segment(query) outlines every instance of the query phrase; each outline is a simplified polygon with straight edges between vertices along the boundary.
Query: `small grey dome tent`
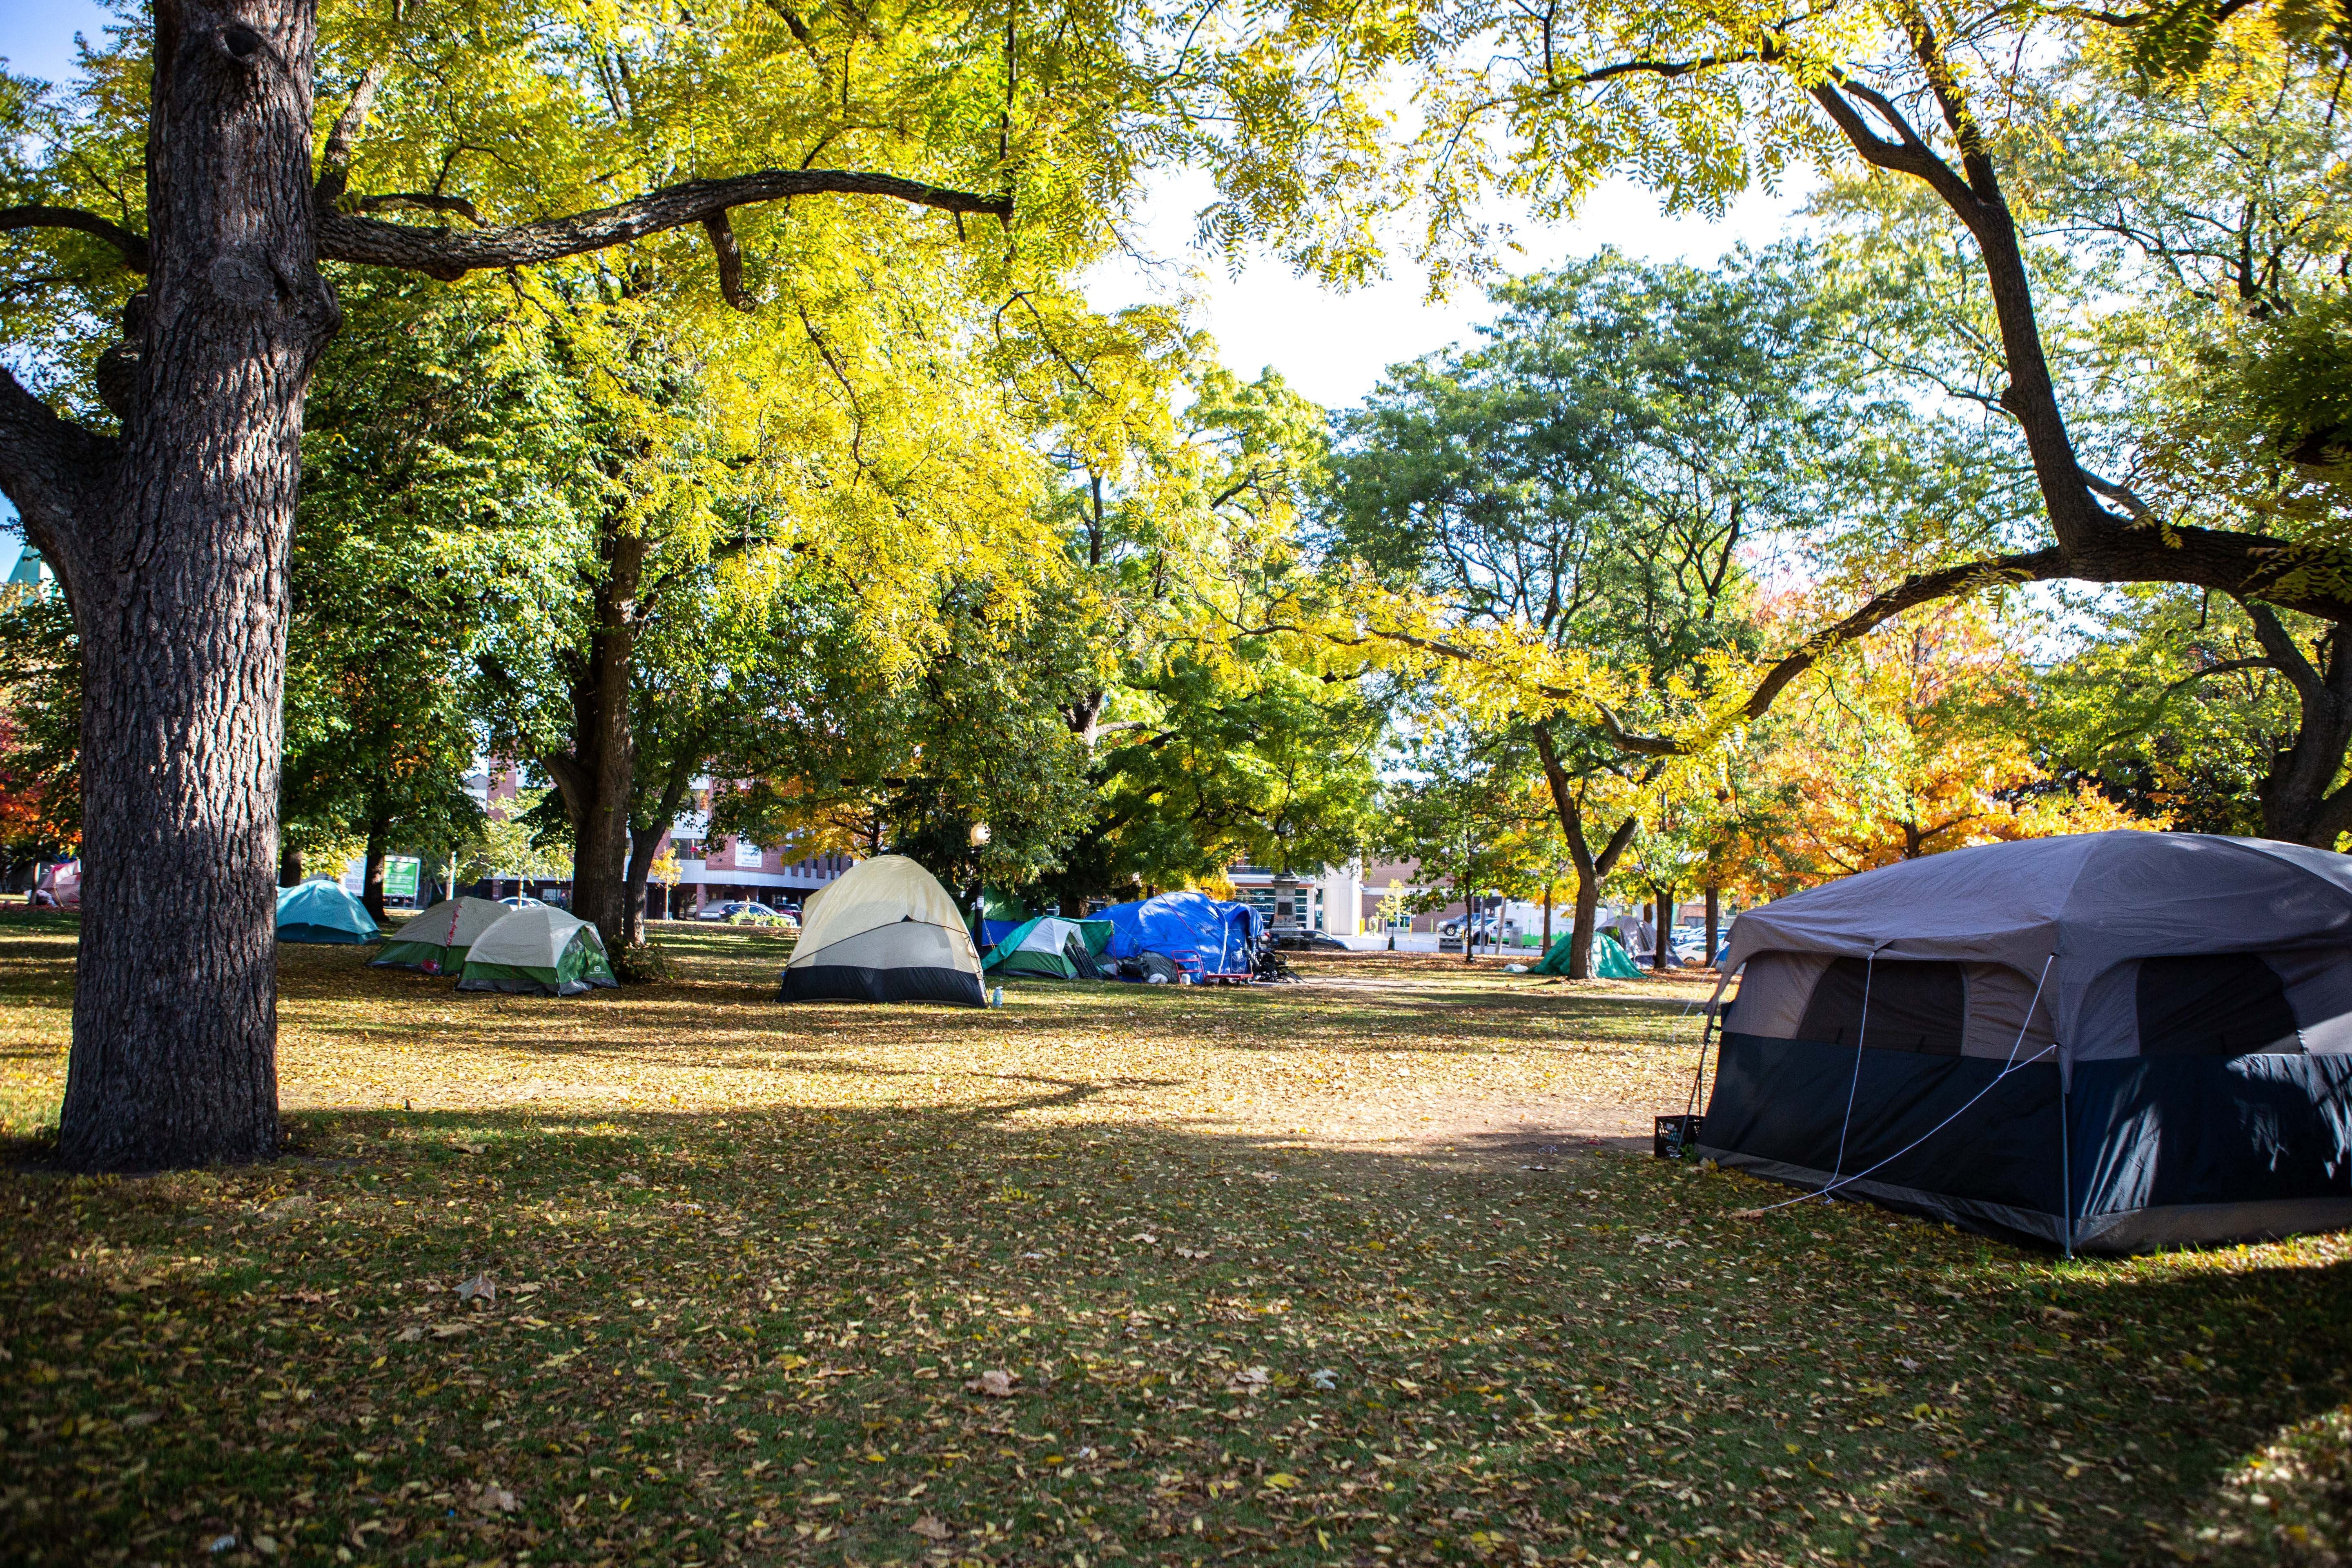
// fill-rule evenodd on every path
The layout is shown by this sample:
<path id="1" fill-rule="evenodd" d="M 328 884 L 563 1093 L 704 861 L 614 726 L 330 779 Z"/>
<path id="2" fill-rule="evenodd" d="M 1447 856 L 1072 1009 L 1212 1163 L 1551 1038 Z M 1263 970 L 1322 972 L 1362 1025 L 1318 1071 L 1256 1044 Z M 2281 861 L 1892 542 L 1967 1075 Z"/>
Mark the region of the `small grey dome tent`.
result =
<path id="1" fill-rule="evenodd" d="M 2120 1252 L 2352 1226 L 2352 858 L 2270 840 L 2126 831 L 1983 846 L 1908 861 L 1808 890 L 1738 916 L 1724 963 L 1742 984 L 1725 1018 L 1715 1083 L 1695 1149 L 1727 1167 L 2077 1249 Z"/>
<path id="2" fill-rule="evenodd" d="M 955 901 L 926 869 L 905 857 L 887 856 L 861 862 L 824 889 L 822 901 L 803 900 L 803 924 L 793 952 L 781 977 L 779 1002 L 822 1000 L 921 1001 L 982 1005 L 980 956 Z"/>
<path id="3" fill-rule="evenodd" d="M 434 975 L 452 973 L 462 970 L 469 948 L 484 931 L 512 911 L 501 902 L 463 896 L 435 904 L 401 925 L 370 965 L 375 967 L 405 968 Z"/>
<path id="4" fill-rule="evenodd" d="M 618 985 L 596 926 L 560 910 L 537 902 L 509 910 L 479 932 L 467 951 L 457 989 L 470 992 L 498 992 L 573 997 L 595 987 L 613 988 Z"/>

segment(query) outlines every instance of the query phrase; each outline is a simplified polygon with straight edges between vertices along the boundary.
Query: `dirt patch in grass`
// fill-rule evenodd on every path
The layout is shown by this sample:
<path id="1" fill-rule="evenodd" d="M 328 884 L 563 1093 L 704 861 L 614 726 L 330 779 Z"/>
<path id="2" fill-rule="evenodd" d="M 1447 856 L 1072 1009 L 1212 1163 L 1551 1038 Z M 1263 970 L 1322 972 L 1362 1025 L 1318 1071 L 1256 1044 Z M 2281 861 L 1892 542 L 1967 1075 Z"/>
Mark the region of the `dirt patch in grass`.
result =
<path id="1" fill-rule="evenodd" d="M 0 1176 L 0 1556 L 10 1562 L 1061 1563 L 1769 1563 L 2320 1558 L 2335 1542 L 2349 1305 L 2342 1239 L 2071 1265 L 1853 1205 L 1737 1218 L 1769 1189 L 1613 1145 L 1597 1118 L 1679 1108 L 1697 1037 L 1675 991 L 1642 998 L 1433 973 L 1410 988 L 1013 986 L 1002 1012 L 773 1005 L 773 941 L 707 929 L 673 935 L 676 981 L 568 1002 L 467 996 L 331 949 L 286 951 L 283 1069 L 298 1152 L 269 1166 L 131 1180 Z M 53 1120 L 70 976 L 68 927 L 0 925 L 1 1102 L 21 1154 Z"/>

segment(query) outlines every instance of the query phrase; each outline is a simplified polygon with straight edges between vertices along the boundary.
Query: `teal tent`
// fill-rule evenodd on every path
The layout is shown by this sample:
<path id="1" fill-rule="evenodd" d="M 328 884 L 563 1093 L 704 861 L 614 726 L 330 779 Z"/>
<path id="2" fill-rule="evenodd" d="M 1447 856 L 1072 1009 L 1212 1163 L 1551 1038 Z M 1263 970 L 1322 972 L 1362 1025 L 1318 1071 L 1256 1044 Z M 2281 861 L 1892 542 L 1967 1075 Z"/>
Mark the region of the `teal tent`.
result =
<path id="1" fill-rule="evenodd" d="M 1643 973 L 1634 963 L 1613 933 L 1603 931 L 1595 934 L 1592 972 L 1596 977 L 1618 979 L 1641 978 Z M 1559 936 L 1531 972 L 1557 975 L 1565 975 L 1569 970 L 1574 937 L 1572 931 Z"/>
<path id="2" fill-rule="evenodd" d="M 278 890 L 275 932 L 280 942 L 358 944 L 376 942 L 382 933 L 362 902 L 332 880 L 313 880 Z"/>

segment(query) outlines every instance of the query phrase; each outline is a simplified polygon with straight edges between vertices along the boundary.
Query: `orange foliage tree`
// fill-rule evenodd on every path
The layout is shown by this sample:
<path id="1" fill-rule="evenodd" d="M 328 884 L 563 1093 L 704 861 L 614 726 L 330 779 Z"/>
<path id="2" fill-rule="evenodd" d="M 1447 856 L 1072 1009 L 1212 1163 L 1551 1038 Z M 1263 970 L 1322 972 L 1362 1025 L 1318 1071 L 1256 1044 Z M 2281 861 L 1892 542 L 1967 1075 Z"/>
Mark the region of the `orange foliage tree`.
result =
<path id="1" fill-rule="evenodd" d="M 1726 769 L 1731 803 L 1709 858 L 1728 881 L 1747 882 L 1767 894 L 1968 845 L 2126 827 L 2161 827 L 2164 820 L 2132 816 L 2091 787 L 2054 777 L 2040 760 L 2034 742 L 2039 674 L 2026 651 L 2031 631 L 1983 599 L 1928 606 L 1822 660 L 1818 674 L 1750 735 Z M 1789 594 L 1764 606 L 1769 625 L 1792 637 L 1812 624 L 1817 608 Z"/>

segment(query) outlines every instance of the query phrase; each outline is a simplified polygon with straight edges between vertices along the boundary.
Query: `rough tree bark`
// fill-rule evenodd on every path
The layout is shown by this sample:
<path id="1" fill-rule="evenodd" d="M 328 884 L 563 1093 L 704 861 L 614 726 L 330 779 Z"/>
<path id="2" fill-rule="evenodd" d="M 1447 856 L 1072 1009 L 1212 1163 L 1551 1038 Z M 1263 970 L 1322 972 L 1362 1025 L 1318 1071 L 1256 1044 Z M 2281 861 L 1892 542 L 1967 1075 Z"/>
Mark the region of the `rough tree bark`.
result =
<path id="1" fill-rule="evenodd" d="M 599 531 L 599 578 L 592 586 L 589 641 L 572 668 L 572 749 L 541 755 L 541 762 L 555 783 L 574 833 L 572 913 L 595 924 L 609 951 L 617 951 L 628 942 L 628 886 L 629 813 L 635 784 L 635 753 L 630 708 L 635 643 L 643 624 L 641 587 L 649 542 L 641 535 L 625 533 L 609 524 Z"/>
<path id="2" fill-rule="evenodd" d="M 666 829 L 674 822 L 690 784 L 697 760 L 689 755 L 673 761 L 650 822 L 642 828 L 632 824 L 625 898 L 625 946 L 635 946 L 645 942 L 650 868 Z"/>
<path id="3" fill-rule="evenodd" d="M 310 5 L 270 0 L 204 6 L 157 4 L 146 196 L 148 278 L 101 381 L 124 424 L 120 438 L 97 437 L 58 421 L 11 380 L 0 391 L 0 475 L 36 546 L 58 568 L 82 645 L 85 883 L 71 1054 L 59 1132 L 60 1157 L 77 1169 L 128 1169 L 265 1158 L 276 1152 L 274 885 L 289 541 L 299 478 L 303 396 L 318 355 L 339 324 L 339 308 L 316 268 L 310 180 L 313 21 Z"/>
<path id="4" fill-rule="evenodd" d="M 385 813 L 380 808 L 372 812 L 368 821 L 365 843 L 362 903 L 371 916 L 381 925 L 385 920 L 384 873 L 391 824 Z"/>
<path id="5" fill-rule="evenodd" d="M 668 186 L 592 213 L 461 230 L 395 225 L 342 211 L 351 152 L 384 71 L 371 70 L 328 139 L 315 183 L 311 172 L 315 0 L 155 0 L 143 235 L 96 216 L 40 202 L 0 209 L 0 230 L 69 227 L 111 243 L 147 286 L 123 312 L 124 340 L 100 357 L 95 380 L 122 429 L 106 437 L 59 417 L 0 366 L 0 483 L 68 598 L 81 646 L 85 876 L 71 1052 L 59 1133 L 60 1159 L 79 1170 L 137 1169 L 268 1158 L 277 1148 L 274 902 L 289 542 L 298 494 L 303 399 L 317 358 L 341 321 L 320 258 L 400 267 L 439 278 L 580 254 L 691 223 L 710 233 L 729 300 L 748 307 L 726 216 L 733 206 L 807 194 L 857 194 L 1009 220 L 1012 202 L 856 170 L 774 170 Z"/>

